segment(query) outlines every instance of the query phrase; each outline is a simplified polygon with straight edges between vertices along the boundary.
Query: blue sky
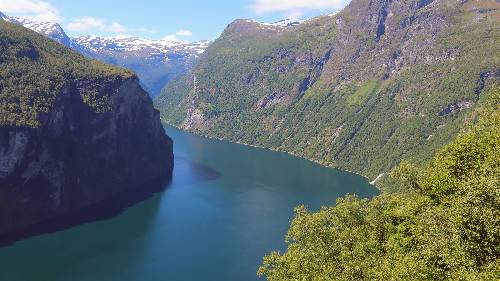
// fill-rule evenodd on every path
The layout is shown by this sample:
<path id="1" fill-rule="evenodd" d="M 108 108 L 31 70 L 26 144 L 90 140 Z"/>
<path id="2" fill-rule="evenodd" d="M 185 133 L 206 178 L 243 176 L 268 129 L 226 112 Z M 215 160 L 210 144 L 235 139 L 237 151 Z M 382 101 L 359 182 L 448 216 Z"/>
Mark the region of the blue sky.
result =
<path id="1" fill-rule="evenodd" d="M 73 35 L 93 34 L 106 36 L 123 35 L 134 35 L 151 39 L 174 38 L 187 41 L 212 40 L 216 38 L 231 21 L 240 18 L 249 18 L 261 21 L 272 22 L 285 18 L 308 18 L 338 10 L 344 7 L 351 0 L 207 0 L 203 1 L 187 0 L 168 1 L 154 0 L 43 0 L 0 0 L 0 11 L 10 16 L 22 16 L 45 21 L 55 21 L 61 24 L 68 34 Z"/>

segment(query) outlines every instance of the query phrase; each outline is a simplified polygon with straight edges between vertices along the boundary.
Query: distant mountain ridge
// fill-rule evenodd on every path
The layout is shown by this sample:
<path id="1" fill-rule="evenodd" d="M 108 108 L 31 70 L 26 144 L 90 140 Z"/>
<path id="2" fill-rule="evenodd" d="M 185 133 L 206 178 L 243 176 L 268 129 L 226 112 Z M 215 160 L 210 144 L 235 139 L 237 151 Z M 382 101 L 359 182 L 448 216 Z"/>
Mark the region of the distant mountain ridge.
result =
<path id="1" fill-rule="evenodd" d="M 128 68 L 136 72 L 141 81 L 152 97 L 157 96 L 165 84 L 185 73 L 190 69 L 198 58 L 205 50 L 209 45 L 209 41 L 192 42 L 192 43 L 178 41 L 160 40 L 150 40 L 142 38 L 130 36 L 104 37 L 88 35 L 87 36 L 73 37 L 74 49 L 90 57 L 109 63 Z"/>
<path id="2" fill-rule="evenodd" d="M 39 22 L 24 18 L 8 16 L 0 12 L 0 19 L 23 26 L 45 36 L 77 51 L 91 58 L 97 59 L 105 62 L 128 68 L 136 72 L 141 81 L 145 87 L 153 97 L 159 94 L 164 85 L 173 79 L 185 73 L 205 50 L 211 41 L 204 40 L 199 42 L 187 42 L 167 40 L 150 40 L 138 37 L 130 36 L 103 37 L 90 35 L 74 37 L 68 36 L 63 29 L 58 23 L 48 22 Z"/>
<path id="3" fill-rule="evenodd" d="M 186 56 L 190 56 L 197 57 L 204 52 L 210 41 L 206 40 L 191 43 L 179 41 L 159 40 L 150 40 L 134 36 L 127 36 L 105 37 L 90 35 L 86 35 L 71 38 L 75 41 L 75 43 L 87 49 L 95 52 L 118 51 L 147 51 L 149 55 L 170 54 L 175 53 L 180 54 L 185 53 Z"/>

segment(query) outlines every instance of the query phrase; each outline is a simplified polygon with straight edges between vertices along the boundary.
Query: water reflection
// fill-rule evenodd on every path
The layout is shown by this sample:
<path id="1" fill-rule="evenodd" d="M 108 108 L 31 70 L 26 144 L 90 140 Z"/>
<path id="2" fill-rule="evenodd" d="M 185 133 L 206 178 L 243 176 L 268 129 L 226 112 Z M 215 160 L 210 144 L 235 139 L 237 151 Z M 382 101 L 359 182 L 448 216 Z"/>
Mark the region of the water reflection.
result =
<path id="1" fill-rule="evenodd" d="M 62 215 L 56 218 L 7 234 L 0 237 L 0 248 L 11 245 L 20 240 L 39 235 L 51 233 L 71 228 L 78 225 L 97 221 L 106 220 L 119 215 L 126 209 L 138 203 L 151 198 L 154 193 L 162 192 L 175 182 L 175 185 L 192 184 L 219 178 L 220 174 L 216 171 L 199 163 L 180 158 L 175 160 L 175 166 L 176 172 L 169 178 L 162 180 L 150 181 L 116 196 L 85 208 L 68 214 Z"/>
<path id="2" fill-rule="evenodd" d="M 0 280 L 121 280 L 174 280 L 178 281 L 203 280 L 231 281 L 236 280 L 257 280 L 256 272 L 263 255 L 273 250 L 283 249 L 283 240 L 296 204 L 305 204 L 314 209 L 333 204 L 338 197 L 348 193 L 356 193 L 361 197 L 370 197 L 378 192 L 362 178 L 352 174 L 326 168 L 307 161 L 284 154 L 199 137 L 167 127 L 167 132 L 174 140 L 175 166 L 172 179 L 164 192 L 149 195 L 148 199 L 122 210 L 120 215 L 104 220 L 98 220 L 55 233 L 33 237 L 19 242 L 12 246 L 0 248 Z"/>

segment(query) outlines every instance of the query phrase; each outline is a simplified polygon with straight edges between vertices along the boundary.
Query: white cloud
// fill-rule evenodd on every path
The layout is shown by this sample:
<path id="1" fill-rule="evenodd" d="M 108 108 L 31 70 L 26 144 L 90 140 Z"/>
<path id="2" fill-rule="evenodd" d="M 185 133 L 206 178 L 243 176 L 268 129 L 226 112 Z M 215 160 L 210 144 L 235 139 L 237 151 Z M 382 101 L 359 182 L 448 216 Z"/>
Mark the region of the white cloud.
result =
<path id="1" fill-rule="evenodd" d="M 73 20 L 73 21 L 66 25 L 66 28 L 71 31 L 81 32 L 94 31 L 102 31 L 114 33 L 125 33 L 128 29 L 120 23 L 116 22 L 110 23 L 112 24 L 107 24 L 104 20 L 91 17 L 87 16 Z"/>
<path id="2" fill-rule="evenodd" d="M 184 29 L 180 29 L 174 34 L 170 34 L 162 38 L 162 40 L 178 42 L 186 42 L 188 41 L 179 38 L 179 36 L 182 37 L 189 37 L 193 35 L 193 32 L 189 30 Z"/>
<path id="3" fill-rule="evenodd" d="M 273 12 L 280 12 L 291 13 L 289 12 L 301 13 L 301 11 L 308 10 L 333 9 L 340 9 L 344 7 L 350 0 L 253 0 L 253 3 L 250 5 L 250 9 L 256 13 L 261 14 Z"/>
<path id="4" fill-rule="evenodd" d="M 0 11 L 10 15 L 23 16 L 21 17 L 27 18 L 38 21 L 46 21 L 57 22 L 61 21 L 61 17 L 59 15 L 59 11 L 53 6 L 49 3 L 44 1 L 32 0 L 0 0 Z"/>
<path id="5" fill-rule="evenodd" d="M 106 28 L 106 26 L 102 20 L 91 17 L 83 17 L 73 21 L 66 26 L 67 29 L 71 31 L 78 31 L 83 32 L 81 31 L 98 30 L 102 30 Z"/>
<path id="6" fill-rule="evenodd" d="M 162 40 L 168 41 L 179 42 L 186 42 L 186 41 L 181 39 L 176 36 L 178 35 L 173 34 L 169 34 L 171 35 L 168 35 L 162 38 Z"/>
<path id="7" fill-rule="evenodd" d="M 117 22 L 113 22 L 108 28 L 108 31 L 116 33 L 122 33 L 127 31 L 127 28 L 121 24 Z"/>
<path id="8" fill-rule="evenodd" d="M 193 32 L 189 30 L 183 29 L 182 29 L 178 31 L 177 30 L 176 35 L 181 36 L 192 36 L 193 34 Z"/>

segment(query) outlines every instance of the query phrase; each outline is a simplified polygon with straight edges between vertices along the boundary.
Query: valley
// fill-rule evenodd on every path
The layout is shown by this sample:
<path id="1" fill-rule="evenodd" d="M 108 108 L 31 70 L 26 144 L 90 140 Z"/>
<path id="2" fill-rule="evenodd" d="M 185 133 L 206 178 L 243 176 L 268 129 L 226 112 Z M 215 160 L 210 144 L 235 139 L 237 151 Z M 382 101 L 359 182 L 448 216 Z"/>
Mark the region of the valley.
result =
<path id="1" fill-rule="evenodd" d="M 64 3 L 53 0 L 0 1 L 0 263 L 0 280 L 18 281 L 45 280 L 270 280 L 496 280 L 500 274 L 500 2 L 496 0 L 403 0 L 287 1 L 267 0 L 165 3 L 148 0 L 141 2 Z"/>

